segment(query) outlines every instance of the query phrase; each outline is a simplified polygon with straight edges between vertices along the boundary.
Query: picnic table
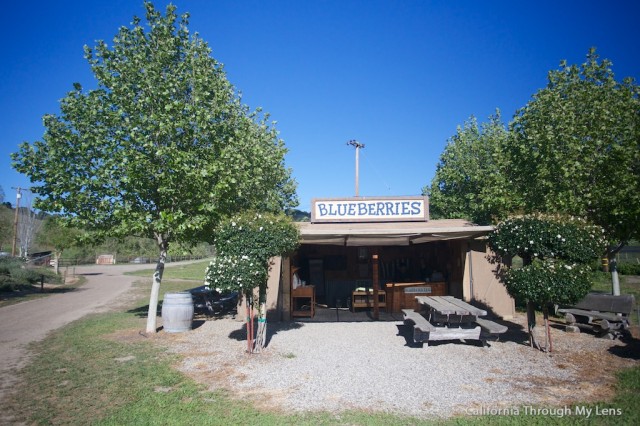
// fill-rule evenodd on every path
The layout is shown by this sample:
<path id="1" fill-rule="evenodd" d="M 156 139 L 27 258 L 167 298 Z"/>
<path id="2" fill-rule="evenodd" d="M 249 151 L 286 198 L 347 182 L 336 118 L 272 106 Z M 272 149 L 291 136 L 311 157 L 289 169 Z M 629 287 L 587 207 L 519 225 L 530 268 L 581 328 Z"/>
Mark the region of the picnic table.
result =
<path id="1" fill-rule="evenodd" d="M 486 316 L 487 312 L 452 296 L 417 296 L 418 310 L 403 309 L 405 323 L 414 323 L 414 329 L 413 338 L 415 342 L 421 342 L 428 347 L 428 341 L 447 340 L 479 340 L 484 346 L 488 340 L 497 340 L 500 334 L 507 331 L 507 327 L 481 317 Z"/>

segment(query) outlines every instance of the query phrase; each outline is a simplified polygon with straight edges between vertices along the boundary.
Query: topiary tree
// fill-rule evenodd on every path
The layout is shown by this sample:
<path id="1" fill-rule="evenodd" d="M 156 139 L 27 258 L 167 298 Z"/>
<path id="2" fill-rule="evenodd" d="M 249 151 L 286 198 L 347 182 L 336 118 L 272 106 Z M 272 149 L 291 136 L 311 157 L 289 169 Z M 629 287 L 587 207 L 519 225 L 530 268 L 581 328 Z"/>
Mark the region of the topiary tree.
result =
<path id="1" fill-rule="evenodd" d="M 498 224 L 495 230 L 489 237 L 489 245 L 496 254 L 508 259 L 518 256 L 523 259 L 523 268 L 503 267 L 503 279 L 508 292 L 517 300 L 526 302 L 528 327 L 531 345 L 541 349 L 535 338 L 534 330 L 536 325 L 535 312 L 539 305 L 542 309 L 545 322 L 546 342 L 544 350 L 552 351 L 552 346 L 548 324 L 548 308 L 551 303 L 572 304 L 585 296 L 591 287 L 591 277 L 587 264 L 601 256 L 605 252 L 607 244 L 602 227 L 588 224 L 585 220 L 568 217 L 537 215 L 510 218 Z"/>
<path id="2" fill-rule="evenodd" d="M 290 219 L 282 214 L 245 212 L 223 220 L 216 229 L 214 244 L 218 256 L 210 264 L 206 271 L 205 284 L 220 292 L 227 291 L 237 291 L 244 295 L 247 308 L 247 335 L 249 352 L 259 352 L 264 348 L 266 333 L 266 311 L 267 279 L 273 257 L 285 255 L 295 250 L 299 244 L 299 230 Z M 253 342 L 253 293 L 257 286 L 259 290 L 258 305 L 259 303 L 258 328 Z"/>

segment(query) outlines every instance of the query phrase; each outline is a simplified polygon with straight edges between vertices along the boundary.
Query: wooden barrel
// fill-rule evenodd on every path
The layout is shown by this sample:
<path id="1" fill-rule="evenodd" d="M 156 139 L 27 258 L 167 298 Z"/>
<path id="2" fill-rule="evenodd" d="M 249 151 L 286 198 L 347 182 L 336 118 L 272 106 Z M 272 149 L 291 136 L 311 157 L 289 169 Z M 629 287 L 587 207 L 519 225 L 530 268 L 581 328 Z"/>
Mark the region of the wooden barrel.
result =
<path id="1" fill-rule="evenodd" d="M 194 311 L 194 307 L 192 295 L 188 292 L 180 292 L 176 293 L 165 293 L 163 301 L 162 308 L 163 328 L 165 332 L 182 332 L 191 330 Z"/>

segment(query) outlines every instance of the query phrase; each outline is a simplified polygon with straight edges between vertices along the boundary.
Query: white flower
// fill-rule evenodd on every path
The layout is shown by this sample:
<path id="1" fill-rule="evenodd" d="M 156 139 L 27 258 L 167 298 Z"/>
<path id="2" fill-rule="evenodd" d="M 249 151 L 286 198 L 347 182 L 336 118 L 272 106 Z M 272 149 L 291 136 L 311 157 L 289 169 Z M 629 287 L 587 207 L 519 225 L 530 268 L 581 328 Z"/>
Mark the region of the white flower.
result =
<path id="1" fill-rule="evenodd" d="M 232 222 L 232 227 L 235 227 L 236 225 L 236 224 L 233 220 Z"/>
<path id="2" fill-rule="evenodd" d="M 534 241 L 532 240 L 529 241 L 530 244 L 534 244 Z"/>
<path id="3" fill-rule="evenodd" d="M 259 229 L 259 231 L 262 231 L 263 229 L 262 225 Z"/>

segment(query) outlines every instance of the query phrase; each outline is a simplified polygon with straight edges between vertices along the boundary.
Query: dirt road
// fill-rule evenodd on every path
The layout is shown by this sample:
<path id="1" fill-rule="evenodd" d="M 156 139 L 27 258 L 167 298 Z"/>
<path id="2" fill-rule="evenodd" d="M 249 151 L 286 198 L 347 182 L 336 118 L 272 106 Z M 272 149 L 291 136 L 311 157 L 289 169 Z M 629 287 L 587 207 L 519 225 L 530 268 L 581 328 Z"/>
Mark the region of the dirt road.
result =
<path id="1" fill-rule="evenodd" d="M 154 265 L 144 264 L 142 265 L 101 265 L 77 267 L 75 273 L 87 277 L 86 284 L 71 292 L 57 294 L 0 308 L 0 406 L 5 394 L 17 381 L 16 372 L 28 363 L 30 355 L 27 346 L 31 343 L 43 339 L 48 333 L 88 314 L 106 309 L 110 303 L 124 294 L 139 277 L 123 275 L 125 272 L 142 269 L 153 269 Z M 168 263 L 168 268 L 190 262 Z"/>

